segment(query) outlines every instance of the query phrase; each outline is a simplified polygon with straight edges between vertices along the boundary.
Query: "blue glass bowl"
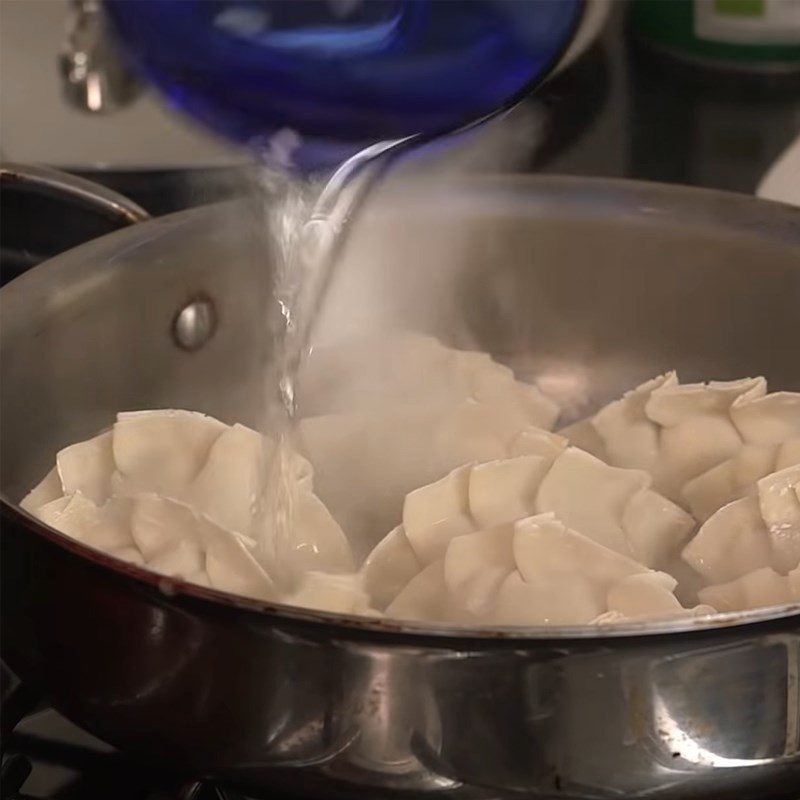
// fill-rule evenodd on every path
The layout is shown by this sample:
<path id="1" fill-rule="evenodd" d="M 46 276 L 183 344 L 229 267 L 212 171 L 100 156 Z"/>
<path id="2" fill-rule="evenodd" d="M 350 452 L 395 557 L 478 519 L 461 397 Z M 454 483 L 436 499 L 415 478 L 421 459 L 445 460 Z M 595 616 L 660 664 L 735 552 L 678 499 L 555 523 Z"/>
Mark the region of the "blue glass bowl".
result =
<path id="1" fill-rule="evenodd" d="M 302 167 L 328 165 L 367 143 L 417 134 L 432 135 L 453 130 L 512 104 L 546 76 L 566 49 L 579 22 L 584 0 L 146 0 L 105 0 L 112 23 L 135 64 L 162 90 L 170 102 L 227 138 L 253 146 L 286 128 L 300 135 Z"/>

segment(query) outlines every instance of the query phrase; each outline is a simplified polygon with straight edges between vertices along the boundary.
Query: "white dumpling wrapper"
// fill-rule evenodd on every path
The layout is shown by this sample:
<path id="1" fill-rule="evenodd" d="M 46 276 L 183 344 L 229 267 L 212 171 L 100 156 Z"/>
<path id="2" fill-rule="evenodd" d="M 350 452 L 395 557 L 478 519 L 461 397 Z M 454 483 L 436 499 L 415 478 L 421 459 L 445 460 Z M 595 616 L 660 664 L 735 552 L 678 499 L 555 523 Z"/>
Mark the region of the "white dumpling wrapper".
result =
<path id="1" fill-rule="evenodd" d="M 629 575 L 649 572 L 647 568 L 632 559 L 621 554 L 568 527 L 551 512 L 530 517 L 517 522 L 514 527 L 513 551 L 517 568 L 527 582 L 547 581 L 554 575 L 579 574 L 597 586 L 597 590 L 603 598 L 612 584 Z"/>
<path id="2" fill-rule="evenodd" d="M 196 541 L 181 540 L 162 550 L 151 560 L 147 564 L 147 568 L 155 572 L 171 577 L 176 577 L 188 581 L 194 574 L 205 570 L 205 555 L 200 545 Z"/>
<path id="3" fill-rule="evenodd" d="M 714 415 L 728 416 L 733 403 L 740 398 L 753 399 L 766 395 L 766 382 L 763 376 L 729 381 L 711 381 L 707 383 L 679 384 L 672 382 L 666 383 L 652 391 L 645 408 L 647 417 L 665 427 L 674 427 L 697 416 Z"/>
<path id="4" fill-rule="evenodd" d="M 513 437 L 508 447 L 508 457 L 513 458 L 520 456 L 541 456 L 551 463 L 561 454 L 568 444 L 568 440 L 563 436 L 537 427 L 529 427 L 521 431 Z"/>
<path id="5" fill-rule="evenodd" d="M 591 418 L 591 427 L 597 434 L 602 443 L 603 459 L 618 467 L 644 469 L 653 473 L 658 460 L 660 446 L 659 437 L 659 426 L 645 414 L 645 408 L 654 390 L 664 387 L 672 387 L 677 385 L 677 377 L 674 371 L 649 380 L 623 395 L 620 399 L 607 405 Z M 589 436 L 588 431 L 583 435 Z"/>
<path id="6" fill-rule="evenodd" d="M 276 592 L 272 579 L 250 553 L 240 538 L 217 527 L 218 535 L 214 535 L 206 540 L 205 555 L 205 570 L 210 588 L 264 601 L 275 600 Z"/>
<path id="7" fill-rule="evenodd" d="M 587 578 L 575 572 L 565 575 L 554 574 L 533 583 L 525 581 L 518 571 L 514 571 L 507 577 L 499 588 L 488 621 L 495 625 L 508 626 L 575 625 L 588 624 L 605 610 L 595 588 Z"/>
<path id="8" fill-rule="evenodd" d="M 97 505 L 101 505 L 111 496 L 111 480 L 115 467 L 112 445 L 112 431 L 109 430 L 91 439 L 68 446 L 57 453 L 56 464 L 64 495 L 69 495 L 78 492 Z"/>
<path id="9" fill-rule="evenodd" d="M 140 551 L 134 546 L 124 547 L 108 550 L 109 554 L 127 563 L 133 564 L 137 566 L 144 566 L 144 559 Z"/>
<path id="10" fill-rule="evenodd" d="M 32 514 L 46 525 L 58 529 L 58 521 L 60 517 L 73 498 L 73 496 L 61 496 L 46 503 L 37 508 Z"/>
<path id="11" fill-rule="evenodd" d="M 687 482 L 735 455 L 742 446 L 742 439 L 730 416 L 731 405 L 738 398 L 752 398 L 763 396 L 766 391 L 766 381 L 760 377 L 722 382 L 713 380 L 707 384 L 688 384 L 660 387 L 653 391 L 645 407 L 648 417 L 661 425 L 659 459 L 655 474 L 655 486 L 664 494 L 678 502 L 681 498 L 680 491 Z"/>
<path id="12" fill-rule="evenodd" d="M 670 427 L 662 428 L 660 437 L 661 447 L 657 487 L 668 497 L 680 500 L 682 487 L 691 480 L 738 453 L 742 445 L 742 440 L 735 427 L 728 417 L 709 414 L 698 414 Z"/>
<path id="13" fill-rule="evenodd" d="M 711 605 L 720 612 L 732 612 L 763 607 L 781 605 L 800 600 L 792 591 L 792 584 L 788 577 L 780 575 L 769 567 L 763 567 L 752 571 L 732 581 L 705 587 L 698 592 L 699 599 L 703 602 Z"/>
<path id="14" fill-rule="evenodd" d="M 383 538 L 365 560 L 361 568 L 363 585 L 370 598 L 372 605 L 378 609 L 384 609 L 422 568 L 420 563 L 406 536 L 402 525 L 399 525 Z"/>
<path id="15" fill-rule="evenodd" d="M 292 513 L 292 523 L 289 541 L 282 543 L 284 547 L 278 547 L 278 567 L 282 569 L 291 569 L 296 576 L 308 571 L 326 571 L 332 573 L 347 573 L 355 571 L 355 561 L 347 538 L 322 501 L 310 491 L 301 491 L 294 497 Z"/>
<path id="16" fill-rule="evenodd" d="M 430 563 L 410 581 L 386 609 L 386 617 L 412 621 L 425 621 L 448 622 L 451 617 L 448 593 L 444 576 L 444 558 Z"/>
<path id="17" fill-rule="evenodd" d="M 153 492 L 165 496 L 181 498 L 204 465 L 212 445 L 228 426 L 202 413 L 176 410 L 152 410 L 148 411 L 119 413 L 113 429 L 113 453 L 117 471 L 113 485 L 115 494 L 134 494 L 144 492 Z"/>
<path id="18" fill-rule="evenodd" d="M 682 612 L 684 609 L 673 593 L 678 583 L 673 577 L 663 572 L 651 572 L 624 577 L 610 588 L 607 595 L 607 606 L 609 611 L 619 613 L 630 619 L 648 616 L 664 616 Z"/>
<path id="19" fill-rule="evenodd" d="M 523 420 L 529 425 L 549 430 L 553 427 L 560 413 L 560 408 L 554 401 L 547 397 L 535 386 L 516 381 L 511 370 L 506 367 L 496 368 L 501 365 L 492 363 L 492 368 L 477 369 L 472 376 L 472 397 L 481 403 L 508 414 L 514 419 Z"/>
<path id="20" fill-rule="evenodd" d="M 432 445 L 434 459 L 441 464 L 461 464 L 471 461 L 483 462 L 504 458 L 507 452 L 507 444 L 522 430 L 529 424 L 523 414 L 509 414 L 503 409 L 467 398 L 449 410 L 442 418 L 434 434 Z"/>
<path id="21" fill-rule="evenodd" d="M 304 574 L 300 584 L 296 591 L 282 598 L 282 602 L 299 607 L 335 613 L 350 614 L 366 613 L 369 609 L 369 599 L 357 575 L 333 575 L 323 572 L 311 571 Z"/>
<path id="22" fill-rule="evenodd" d="M 64 496 L 60 478 L 56 467 L 53 467 L 45 476 L 20 502 L 20 507 L 30 514 L 36 515 L 36 511 L 43 506 Z"/>
<path id="23" fill-rule="evenodd" d="M 800 465 L 796 465 L 764 477 L 758 483 L 758 497 L 761 516 L 767 528 L 775 557 L 775 567 L 783 572 L 787 572 L 800 564 Z"/>
<path id="24" fill-rule="evenodd" d="M 566 525 L 616 552 L 628 555 L 632 552 L 622 526 L 623 513 L 633 495 L 649 486 L 650 478 L 645 472 L 611 467 L 589 454 L 570 446 L 558 457 L 540 485 L 536 503 L 536 511 L 541 514 L 551 512 Z"/>
<path id="25" fill-rule="evenodd" d="M 778 448 L 774 468 L 775 471 L 780 471 L 786 468 L 800 463 L 800 436 L 786 441 Z"/>
<path id="26" fill-rule="evenodd" d="M 211 588 L 262 600 L 274 600 L 275 593 L 272 580 L 253 557 L 244 543 L 244 538 L 222 528 L 187 505 L 177 501 L 150 494 L 134 497 L 131 529 L 135 542 L 142 553 L 147 565 L 182 543 L 198 547 L 205 555 L 205 569 Z"/>
<path id="27" fill-rule="evenodd" d="M 773 557 L 769 536 L 762 518 L 757 497 L 747 497 L 733 502 L 720 509 L 705 522 L 692 540 L 687 544 L 682 553 L 682 559 L 713 584 L 724 583 L 739 577 L 756 568 L 772 566 Z"/>
<path id="28" fill-rule="evenodd" d="M 648 567 L 664 567 L 679 551 L 695 528 L 695 519 L 678 506 L 651 489 L 644 489 L 633 495 L 624 510 L 622 517 L 622 526 L 633 558 Z"/>
<path id="29" fill-rule="evenodd" d="M 604 442 L 595 428 L 590 417 L 576 422 L 559 430 L 559 434 L 568 440 L 569 444 L 604 461 L 609 462 L 608 456 Z"/>
<path id="30" fill-rule="evenodd" d="M 766 445 L 779 445 L 789 439 L 800 437 L 800 393 L 792 392 L 777 392 L 755 398 L 745 397 L 739 398 L 732 404 L 730 413 L 733 421 L 745 441 L 755 444 Z"/>
<path id="31" fill-rule="evenodd" d="M 487 529 L 528 516 L 534 512 L 537 490 L 551 463 L 548 459 L 542 456 L 521 456 L 516 458 L 489 462 L 474 466 L 470 472 L 468 493 L 469 501 L 469 510 L 478 528 Z"/>
<path id="32" fill-rule="evenodd" d="M 249 534 L 253 523 L 253 508 L 266 483 L 271 459 L 274 455 L 274 444 L 259 433 L 237 423 L 226 430 L 216 439 L 211 447 L 204 465 L 189 487 L 186 496 L 187 501 L 195 508 L 223 527 L 244 534 Z"/>
<path id="33" fill-rule="evenodd" d="M 132 537 L 147 563 L 163 552 L 182 541 L 201 544 L 201 536 L 199 531 L 200 519 L 195 511 L 188 505 L 150 493 L 137 495 L 133 499 L 131 522 Z"/>
<path id="34" fill-rule="evenodd" d="M 513 525 L 505 525 L 497 528 L 457 536 L 450 541 L 444 559 L 444 572 L 445 584 L 454 603 L 468 613 L 478 615 L 487 610 L 501 584 L 516 567 L 513 551 Z"/>
<path id="35" fill-rule="evenodd" d="M 443 557 L 450 540 L 456 536 L 471 532 L 475 529 L 469 510 L 469 484 L 472 465 L 468 464 L 454 470 L 438 481 L 410 492 L 406 497 L 403 509 L 403 525 L 406 536 L 420 562 L 426 566 Z"/>
<path id="36" fill-rule="evenodd" d="M 98 506 L 80 493 L 76 494 L 52 501 L 39 509 L 35 514 L 39 519 L 59 531 L 82 543 L 101 550 L 109 550 L 131 546 L 134 542 L 131 533 L 131 503 L 125 498 L 111 498 L 102 505 Z"/>
<path id="37" fill-rule="evenodd" d="M 735 455 L 693 479 L 684 485 L 682 495 L 695 518 L 702 523 L 722 507 L 735 500 L 755 492 L 755 485 L 758 480 L 772 472 L 775 465 L 775 448 L 761 445 L 744 444 Z"/>

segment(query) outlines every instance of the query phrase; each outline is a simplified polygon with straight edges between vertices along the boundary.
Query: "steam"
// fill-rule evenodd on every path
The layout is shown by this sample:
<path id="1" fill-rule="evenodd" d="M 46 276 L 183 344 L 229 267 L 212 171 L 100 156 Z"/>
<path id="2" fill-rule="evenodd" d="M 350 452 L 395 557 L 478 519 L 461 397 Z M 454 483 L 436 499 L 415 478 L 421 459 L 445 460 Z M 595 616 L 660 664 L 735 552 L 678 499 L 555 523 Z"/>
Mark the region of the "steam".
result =
<path id="1" fill-rule="evenodd" d="M 354 220 L 313 327 L 312 348 L 356 338 L 374 342 L 374 351 L 360 346 L 361 361 L 357 368 L 368 372 L 381 369 L 387 338 L 400 331 L 433 335 L 458 349 L 484 349 L 485 337 L 477 333 L 470 317 L 476 294 L 493 282 L 484 280 L 501 250 L 495 244 L 502 231 L 491 220 L 493 201 L 490 193 L 508 191 L 490 176 L 513 171 L 530 159 L 544 127 L 540 108 L 528 104 L 460 134 L 432 142 L 406 156 L 370 194 Z M 486 195 L 462 188 L 480 183 Z M 503 297 L 502 276 L 498 273 L 498 284 L 493 287 Z M 320 406 L 319 398 L 313 398 L 313 406 Z"/>

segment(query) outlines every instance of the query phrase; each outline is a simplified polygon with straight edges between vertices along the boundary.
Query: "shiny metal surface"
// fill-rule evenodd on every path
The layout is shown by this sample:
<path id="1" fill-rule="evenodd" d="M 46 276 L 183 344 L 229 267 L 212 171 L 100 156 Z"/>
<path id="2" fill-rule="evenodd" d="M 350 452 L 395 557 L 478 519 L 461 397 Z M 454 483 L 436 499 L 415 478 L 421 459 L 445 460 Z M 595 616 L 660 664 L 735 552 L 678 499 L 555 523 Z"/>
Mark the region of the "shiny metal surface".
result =
<path id="1" fill-rule="evenodd" d="M 266 606 L 143 573 L 41 527 L 13 504 L 52 462 L 54 449 L 104 428 L 121 408 L 186 406 L 247 423 L 256 413 L 258 353 L 251 324 L 268 293 L 253 280 L 267 274 L 240 227 L 241 209 L 224 205 L 188 212 L 106 237 L 36 268 L 0 291 L 2 556 L 3 652 L 18 673 L 44 687 L 58 708 L 95 734 L 145 757 L 250 786 L 338 797 L 436 794 L 467 798 L 795 798 L 800 784 L 800 609 L 797 605 L 724 616 L 715 623 L 631 624 L 611 633 L 585 628 L 470 633 Z M 800 389 L 800 211 L 732 195 L 620 182 L 546 178 L 476 180 L 401 193 L 370 211 L 349 241 L 314 335 L 389 323 L 431 331 L 460 346 L 482 346 L 559 393 L 574 417 L 658 371 L 676 366 L 685 380 L 764 373 L 776 387 Z M 218 330 L 205 346 L 191 353 L 175 346 L 170 332 L 176 309 L 202 291 L 218 311 Z"/>
<path id="2" fill-rule="evenodd" d="M 22 189 L 31 193 L 79 204 L 122 224 L 129 225 L 144 221 L 150 218 L 149 214 L 137 204 L 120 194 L 104 186 L 64 172 L 41 166 L 22 165 L 6 162 L 0 162 L 0 186 L 4 189 Z"/>
<path id="3" fill-rule="evenodd" d="M 84 112 L 105 114 L 129 105 L 142 91 L 142 85 L 124 62 L 118 47 L 107 30 L 107 24 L 100 0 L 71 0 L 67 29 L 67 36 L 59 56 L 59 66 L 64 96 L 72 106 Z"/>
<path id="4" fill-rule="evenodd" d="M 213 301 L 204 294 L 190 299 L 177 313 L 174 320 L 172 329 L 173 339 L 178 346 L 188 351 L 198 350 L 206 344 L 215 333 L 217 324 L 215 307 Z"/>

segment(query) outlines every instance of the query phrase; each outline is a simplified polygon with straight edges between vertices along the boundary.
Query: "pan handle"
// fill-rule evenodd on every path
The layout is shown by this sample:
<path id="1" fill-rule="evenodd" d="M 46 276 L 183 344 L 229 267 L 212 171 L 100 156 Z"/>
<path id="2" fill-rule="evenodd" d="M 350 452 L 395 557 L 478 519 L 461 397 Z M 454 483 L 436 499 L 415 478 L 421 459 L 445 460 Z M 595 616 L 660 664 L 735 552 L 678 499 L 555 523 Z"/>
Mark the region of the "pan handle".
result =
<path id="1" fill-rule="evenodd" d="M 22 165 L 7 162 L 0 165 L 0 188 L 11 188 L 15 186 L 51 198 L 71 201 L 114 221 L 121 226 L 131 225 L 150 219 L 149 213 L 132 201 L 120 194 L 102 185 L 47 167 Z"/>

